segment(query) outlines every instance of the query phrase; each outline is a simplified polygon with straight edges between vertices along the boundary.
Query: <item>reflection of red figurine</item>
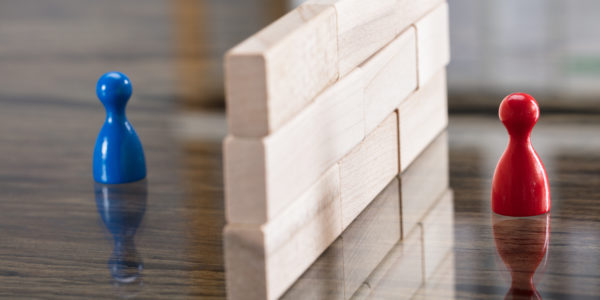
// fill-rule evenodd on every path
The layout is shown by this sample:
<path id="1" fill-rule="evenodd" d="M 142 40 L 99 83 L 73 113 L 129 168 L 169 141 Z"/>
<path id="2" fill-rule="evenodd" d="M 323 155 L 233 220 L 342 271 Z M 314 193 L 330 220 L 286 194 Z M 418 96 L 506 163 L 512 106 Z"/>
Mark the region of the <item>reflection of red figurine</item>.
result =
<path id="1" fill-rule="evenodd" d="M 550 210 L 550 191 L 546 171 L 539 157 L 530 142 L 530 134 L 539 117 L 539 108 L 535 99 L 528 94 L 520 93 L 513 93 L 504 98 L 499 109 L 499 116 L 510 136 L 509 144 L 499 161 L 495 171 L 492 187 L 492 210 L 496 213 L 509 216 L 531 216 L 543 214 Z"/>
<path id="2" fill-rule="evenodd" d="M 510 289 L 507 293 L 505 299 L 542 299 L 534 284 L 533 278 L 536 270 L 545 256 L 549 246 L 550 234 L 550 214 L 541 215 L 529 218 L 510 218 L 493 215 L 493 233 L 496 246 L 499 255 L 511 274 L 511 285 Z"/>

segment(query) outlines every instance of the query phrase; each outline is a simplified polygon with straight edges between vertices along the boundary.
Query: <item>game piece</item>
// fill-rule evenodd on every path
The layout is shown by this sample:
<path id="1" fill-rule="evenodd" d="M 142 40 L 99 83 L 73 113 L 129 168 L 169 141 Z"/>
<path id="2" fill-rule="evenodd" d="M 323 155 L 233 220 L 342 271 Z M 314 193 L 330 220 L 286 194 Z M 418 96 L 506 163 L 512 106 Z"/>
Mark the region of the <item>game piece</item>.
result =
<path id="1" fill-rule="evenodd" d="M 546 171 L 538 155 L 531 144 L 530 138 L 531 132 L 539 117 L 539 108 L 535 99 L 530 95 L 523 93 L 513 93 L 503 99 L 499 109 L 499 117 L 506 128 L 510 137 L 508 146 L 499 161 L 494 174 L 492 186 L 492 209 L 495 213 L 508 216 L 531 216 L 543 214 L 549 211 L 551 205 L 550 190 Z"/>
<path id="2" fill-rule="evenodd" d="M 96 141 L 93 157 L 93 172 L 95 181 L 107 184 L 116 184 L 137 181 L 146 177 L 146 165 L 142 145 L 133 127 L 127 119 L 125 109 L 132 92 L 132 87 L 129 79 L 125 74 L 118 72 L 108 72 L 100 77 L 97 84 L 96 91 L 98 97 L 105 107 L 106 113 L 106 119 Z"/>
<path id="3" fill-rule="evenodd" d="M 146 207 L 147 197 L 147 185 L 145 180 L 141 180 L 130 184 L 110 185 L 98 183 L 95 184 L 95 198 L 98 212 L 102 220 L 106 227 L 112 235 L 114 240 L 114 246 L 112 254 L 108 262 L 108 265 L 111 275 L 115 281 L 122 283 L 128 283 L 133 282 L 139 279 L 143 268 L 142 260 L 135 247 L 134 238 L 137 230 L 144 216 Z"/>

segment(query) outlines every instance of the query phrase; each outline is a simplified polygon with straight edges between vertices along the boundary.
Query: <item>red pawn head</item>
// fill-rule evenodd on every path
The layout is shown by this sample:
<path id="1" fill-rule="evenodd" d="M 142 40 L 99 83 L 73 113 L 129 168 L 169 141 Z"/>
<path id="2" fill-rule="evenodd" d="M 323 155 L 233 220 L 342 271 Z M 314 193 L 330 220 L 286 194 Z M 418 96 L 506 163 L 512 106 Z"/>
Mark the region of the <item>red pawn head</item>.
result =
<path id="1" fill-rule="evenodd" d="M 535 99 L 528 94 L 520 93 L 513 93 L 504 98 L 499 109 L 499 115 L 500 119 L 507 129 L 510 136 L 509 144 L 497 165 L 494 175 L 492 187 L 492 210 L 496 213 L 509 216 L 531 216 L 545 213 L 550 210 L 550 193 L 548 181 L 545 169 L 539 157 L 530 142 L 530 134 L 539 117 L 539 108 Z"/>

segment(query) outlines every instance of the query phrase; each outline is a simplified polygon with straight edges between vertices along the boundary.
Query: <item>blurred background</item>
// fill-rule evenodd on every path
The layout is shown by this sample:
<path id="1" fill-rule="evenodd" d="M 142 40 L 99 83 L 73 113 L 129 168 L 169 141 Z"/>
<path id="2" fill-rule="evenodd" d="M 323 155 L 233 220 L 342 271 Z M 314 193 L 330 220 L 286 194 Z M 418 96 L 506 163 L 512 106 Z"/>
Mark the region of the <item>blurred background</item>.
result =
<path id="1" fill-rule="evenodd" d="M 39 101 L 95 101 L 94 86 L 98 76 L 107 70 L 120 70 L 130 75 L 134 84 L 135 95 L 145 101 L 172 101 L 186 108 L 224 109 L 222 58 L 225 51 L 296 6 L 304 0 L 133 0 L 127 1 L 22 0 L 18 1 L 0 1 L 0 99 L 29 99 Z M 450 0 L 452 61 L 448 70 L 450 112 L 495 112 L 502 97 L 513 91 L 524 91 L 536 96 L 544 111 L 573 112 L 599 112 L 598 99 L 600 92 L 600 38 L 597 33 L 600 28 L 600 2 L 589 0 L 570 1 L 564 0 Z"/>

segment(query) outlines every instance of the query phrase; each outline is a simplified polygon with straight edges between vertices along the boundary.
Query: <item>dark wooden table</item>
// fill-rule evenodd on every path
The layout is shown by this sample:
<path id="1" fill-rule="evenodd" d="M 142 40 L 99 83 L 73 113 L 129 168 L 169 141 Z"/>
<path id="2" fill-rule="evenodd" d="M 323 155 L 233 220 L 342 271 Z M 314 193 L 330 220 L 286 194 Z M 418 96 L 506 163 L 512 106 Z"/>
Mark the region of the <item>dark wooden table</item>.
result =
<path id="1" fill-rule="evenodd" d="M 181 298 L 223 298 L 226 293 L 225 289 L 221 234 L 224 223 L 220 140 L 225 130 L 222 113 L 181 111 L 171 102 L 134 97 L 129 108 L 129 116 L 144 144 L 148 164 L 147 197 L 140 192 L 125 204 L 120 204 L 119 191 L 108 191 L 108 200 L 97 195 L 92 177 L 92 152 L 95 139 L 104 117 L 101 104 L 90 95 L 89 101 L 70 102 L 57 99 L 0 99 L 0 244 L 0 297 L 15 299 L 77 299 L 128 297 L 176 299 Z M 552 191 L 551 231 L 547 254 L 534 280 L 543 299 L 592 299 L 600 296 L 600 139 L 600 118 L 593 115 L 544 115 L 534 131 L 533 142 L 548 170 Z M 510 275 L 499 254 L 494 239 L 489 199 L 491 176 L 498 158 L 504 149 L 507 137 L 495 116 L 451 116 L 449 131 L 450 184 L 454 191 L 454 226 L 453 273 L 448 293 L 458 298 L 503 298 L 510 285 Z M 131 265 L 143 264 L 143 269 L 128 273 L 131 277 L 123 277 L 110 268 L 115 266 L 114 255 Z M 135 252 L 113 254 L 115 238 L 135 240 Z M 517 226 L 515 232 L 532 234 L 527 227 Z M 126 244 L 127 252 L 134 246 Z"/>
<path id="2" fill-rule="evenodd" d="M 187 89 L 202 84 L 213 86 L 221 75 L 210 76 L 196 70 L 212 69 L 214 63 L 204 61 L 209 44 L 178 44 L 173 15 L 184 23 L 180 10 L 163 1 L 86 1 L 64 0 L 42 1 L 23 0 L 0 4 L 0 153 L 0 299 L 101 299 L 124 298 L 163 299 L 221 299 L 226 295 L 221 231 L 224 225 L 221 155 L 221 140 L 225 131 L 223 112 L 192 111 L 189 104 L 204 95 L 189 95 Z M 533 142 L 548 170 L 552 192 L 552 210 L 549 223 L 545 219 L 503 224 L 490 213 L 490 186 L 494 167 L 507 142 L 507 134 L 495 115 L 451 115 L 449 128 L 450 186 L 454 190 L 453 245 L 448 256 L 450 268 L 438 286 L 421 286 L 415 298 L 503 299 L 511 287 L 511 275 L 502 259 L 514 258 L 518 270 L 525 270 L 548 238 L 547 250 L 541 258 L 534 282 L 543 299 L 599 299 L 600 293 L 600 117 L 596 115 L 544 115 L 534 131 Z M 132 78 L 134 95 L 127 112 L 144 145 L 148 168 L 147 185 L 135 185 L 129 189 L 95 186 L 92 176 L 92 153 L 95 140 L 105 114 L 94 94 L 95 80 L 110 68 L 125 72 Z M 412 297 L 392 289 L 384 293 L 395 299 Z M 293 290 L 286 296 L 302 298 L 302 290 Z M 336 285 L 335 280 L 322 279 Z"/>

